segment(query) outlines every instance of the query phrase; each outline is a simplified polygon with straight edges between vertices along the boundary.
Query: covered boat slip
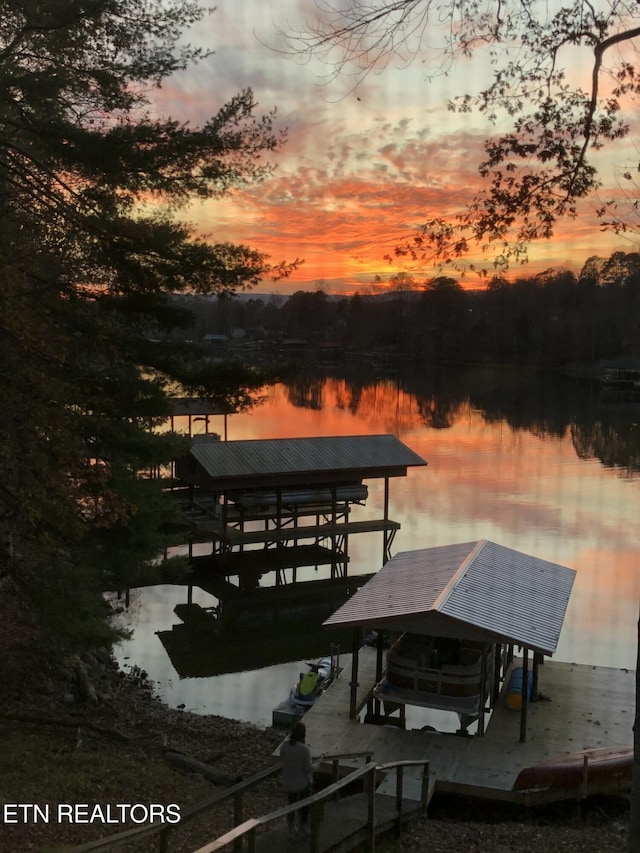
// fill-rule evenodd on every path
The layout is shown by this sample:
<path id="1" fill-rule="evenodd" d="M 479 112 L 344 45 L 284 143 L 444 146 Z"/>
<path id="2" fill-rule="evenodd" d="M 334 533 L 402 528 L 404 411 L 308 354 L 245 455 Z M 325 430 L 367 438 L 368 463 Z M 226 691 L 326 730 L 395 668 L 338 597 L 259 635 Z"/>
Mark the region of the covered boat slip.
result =
<path id="1" fill-rule="evenodd" d="M 325 622 L 325 626 L 376 629 L 379 635 L 376 675 L 376 701 L 386 699 L 397 704 L 416 704 L 478 716 L 478 733 L 483 734 L 486 709 L 494 706 L 516 645 L 523 648 L 523 675 L 521 689 L 520 738 L 525 741 L 529 683 L 529 651 L 533 651 L 532 692 L 536 693 L 539 661 L 555 652 L 576 571 L 484 540 L 470 542 L 400 553 L 384 565 L 373 578 Z M 383 679 L 382 640 L 384 632 L 402 636 L 387 655 L 388 665 Z M 386 723 L 386 717 L 377 706 L 372 713 Z M 356 713 L 354 695 L 349 705 L 352 718 Z M 447 661 L 442 657 L 442 649 L 448 649 Z M 436 661 L 433 652 L 441 651 Z"/>
<path id="2" fill-rule="evenodd" d="M 172 431 L 176 431 L 176 419 L 187 419 L 187 435 L 192 438 L 196 429 L 203 429 L 205 435 L 210 434 L 210 425 L 214 418 L 223 418 L 223 439 L 227 441 L 228 429 L 228 417 L 237 411 L 231 407 L 215 404 L 207 400 L 198 398 L 174 397 L 171 401 L 170 427 Z"/>
<path id="3" fill-rule="evenodd" d="M 352 670 L 341 675 L 305 718 L 308 740 L 314 754 L 350 749 L 371 751 L 378 763 L 407 758 L 430 759 L 430 793 L 436 790 L 529 803 L 628 789 L 635 689 L 635 672 L 544 660 L 556 649 L 575 575 L 575 571 L 483 540 L 397 554 L 325 622 L 326 628 L 343 629 L 350 625 L 354 632 Z M 426 729 L 406 731 L 403 710 L 408 704 L 458 713 L 461 725 L 456 735 Z M 360 647 L 362 631 L 378 631 L 378 648 Z M 518 666 L 521 686 L 514 702 L 510 680 Z M 385 633 L 401 637 L 385 655 L 382 640 Z M 478 734 L 469 735 L 467 729 L 475 718 Z M 562 773 L 552 770 L 562 757 Z M 553 762 L 544 768 L 536 767 L 542 762 Z"/>
<path id="4" fill-rule="evenodd" d="M 177 486 L 173 491 L 190 525 L 190 541 L 212 541 L 212 555 L 240 553 L 256 556 L 257 551 L 299 546 L 306 540 L 331 552 L 332 575 L 345 572 L 348 561 L 348 535 L 357 533 L 378 532 L 383 533 L 383 560 L 389 559 L 393 538 L 400 525 L 389 518 L 389 479 L 406 475 L 409 467 L 427 465 L 425 461 L 393 435 L 363 435 L 219 442 L 212 435 L 193 442 L 189 454 L 175 463 Z M 352 507 L 365 503 L 369 491 L 363 480 L 385 479 L 383 517 L 351 520 Z"/>
<path id="5" fill-rule="evenodd" d="M 179 461 L 177 474 L 182 479 L 220 492 L 296 488 L 322 488 L 327 484 L 350 484 L 359 479 L 405 476 L 409 466 L 426 465 L 425 461 L 394 436 L 386 435 L 331 436 L 300 438 L 260 439 L 225 442 L 211 441 L 194 442 L 187 458 Z"/>
<path id="6" fill-rule="evenodd" d="M 270 665 L 298 658 L 320 657 L 328 652 L 321 623 L 370 577 L 359 573 L 348 577 L 349 537 L 357 533 L 382 533 L 383 560 L 387 559 L 399 523 L 389 518 L 389 479 L 406 475 L 408 468 L 428 464 L 393 435 L 364 435 L 220 442 L 215 436 L 200 436 L 193 441 L 188 456 L 176 461 L 173 494 L 187 520 L 190 573 L 187 578 L 187 600 L 175 610 L 183 622 L 159 635 L 180 675 L 210 675 Z M 369 494 L 363 480 L 384 478 L 384 505 L 377 519 L 361 510 Z M 218 599 L 216 606 L 202 608 L 193 602 L 193 587 L 198 587 Z M 209 553 L 194 554 L 194 543 L 211 543 Z M 341 634 L 351 638 L 348 627 Z M 312 572 L 326 566 L 316 577 Z M 261 642 L 254 641 L 258 630 Z M 334 633 L 334 642 L 343 643 Z"/>

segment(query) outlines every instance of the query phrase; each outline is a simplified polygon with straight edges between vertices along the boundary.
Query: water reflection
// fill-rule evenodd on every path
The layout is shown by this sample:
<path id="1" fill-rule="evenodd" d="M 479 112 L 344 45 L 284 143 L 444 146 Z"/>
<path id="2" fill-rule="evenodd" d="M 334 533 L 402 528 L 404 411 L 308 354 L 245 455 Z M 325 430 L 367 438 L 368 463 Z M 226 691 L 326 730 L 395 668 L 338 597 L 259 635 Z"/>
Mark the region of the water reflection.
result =
<path id="1" fill-rule="evenodd" d="M 429 462 L 428 468 L 410 470 L 408 477 L 391 481 L 390 516 L 403 524 L 394 544 L 394 552 L 484 538 L 577 569 L 577 576 L 557 654 L 557 659 L 634 669 L 640 578 L 637 564 L 640 542 L 640 416 L 637 408 L 603 404 L 596 389 L 589 384 L 516 371 L 477 369 L 459 373 L 411 374 L 368 381 L 358 376 L 309 376 L 265 390 L 265 401 L 252 412 L 231 417 L 228 425 L 229 439 L 394 433 Z M 120 656 L 144 668 L 162 687 L 162 696 L 172 704 L 269 725 L 272 708 L 285 697 L 301 666 L 298 660 L 247 673 L 180 679 L 156 632 L 170 629 L 178 620 L 172 609 L 187 597 L 179 586 L 137 591 L 126 618 L 135 631 L 132 640 L 122 646 Z M 349 538 L 350 573 L 365 574 L 380 567 L 380 536 L 368 534 Z M 383 502 L 382 483 L 371 482 L 363 517 L 378 517 Z M 203 592 L 194 600 L 211 603 Z"/>

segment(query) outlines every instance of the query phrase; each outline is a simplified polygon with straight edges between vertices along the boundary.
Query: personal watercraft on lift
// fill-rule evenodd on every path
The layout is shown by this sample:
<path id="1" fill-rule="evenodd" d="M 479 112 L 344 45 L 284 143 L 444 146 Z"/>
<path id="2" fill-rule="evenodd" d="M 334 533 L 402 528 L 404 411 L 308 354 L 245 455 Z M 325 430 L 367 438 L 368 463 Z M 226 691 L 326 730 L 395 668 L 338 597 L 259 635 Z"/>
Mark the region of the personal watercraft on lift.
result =
<path id="1" fill-rule="evenodd" d="M 307 662 L 310 671 L 300 674 L 299 682 L 290 691 L 290 700 L 293 705 L 307 708 L 314 704 L 319 697 L 332 681 L 335 675 L 335 669 L 332 665 L 332 657 L 325 657 L 315 662 Z"/>

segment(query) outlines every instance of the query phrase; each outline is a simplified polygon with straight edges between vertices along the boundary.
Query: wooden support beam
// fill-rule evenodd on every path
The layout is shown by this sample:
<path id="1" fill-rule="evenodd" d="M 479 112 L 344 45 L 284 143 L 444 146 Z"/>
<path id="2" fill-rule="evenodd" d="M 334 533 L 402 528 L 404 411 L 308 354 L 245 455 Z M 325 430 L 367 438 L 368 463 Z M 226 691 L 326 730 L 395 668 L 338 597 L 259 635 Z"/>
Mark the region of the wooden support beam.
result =
<path id="1" fill-rule="evenodd" d="M 335 484 L 332 484 L 331 489 L 331 523 L 333 528 L 335 529 L 337 522 L 337 488 Z M 335 554 L 337 547 L 337 536 L 334 531 L 331 538 L 333 554 Z M 333 579 L 336 575 L 337 569 L 337 563 L 333 561 L 331 568 L 331 576 Z"/>
<path id="2" fill-rule="evenodd" d="M 494 670 L 492 691 L 491 700 L 491 707 L 493 708 L 498 701 L 500 690 L 502 655 L 502 643 L 497 643 L 494 652 Z"/>
<path id="3" fill-rule="evenodd" d="M 539 667 L 541 656 L 540 652 L 534 652 L 533 657 L 532 685 L 531 694 L 531 701 L 535 703 L 538 699 L 538 687 Z"/>
<path id="4" fill-rule="evenodd" d="M 367 810 L 368 814 L 367 818 L 366 837 L 366 849 L 371 853 L 375 853 L 376 839 L 376 800 L 375 795 L 377 779 L 376 769 L 374 768 L 367 778 L 367 783 L 366 787 L 367 795 Z"/>
<path id="5" fill-rule="evenodd" d="M 349 719 L 355 719 L 357 715 L 357 704 L 358 674 L 359 652 L 361 643 L 360 639 L 361 633 L 360 629 L 356 628 L 353 633 L 352 660 L 350 692 L 350 704 Z"/>
<path id="6" fill-rule="evenodd" d="M 523 650 L 522 683 L 521 694 L 520 738 L 520 742 L 524 743 L 526 740 L 527 714 L 528 702 L 528 675 L 529 671 L 528 664 L 528 648 L 524 645 Z"/>
<path id="7" fill-rule="evenodd" d="M 377 629 L 376 648 L 376 668 L 375 683 L 377 684 L 381 681 L 383 672 L 384 648 L 384 629 Z M 374 714 L 380 715 L 381 711 L 381 702 L 377 697 L 374 701 Z"/>
<path id="8" fill-rule="evenodd" d="M 383 518 L 386 523 L 389 517 L 389 478 L 385 476 L 384 483 L 384 503 Z M 383 534 L 383 547 L 382 564 L 384 565 L 390 557 L 390 548 L 389 533 L 385 527 Z"/>

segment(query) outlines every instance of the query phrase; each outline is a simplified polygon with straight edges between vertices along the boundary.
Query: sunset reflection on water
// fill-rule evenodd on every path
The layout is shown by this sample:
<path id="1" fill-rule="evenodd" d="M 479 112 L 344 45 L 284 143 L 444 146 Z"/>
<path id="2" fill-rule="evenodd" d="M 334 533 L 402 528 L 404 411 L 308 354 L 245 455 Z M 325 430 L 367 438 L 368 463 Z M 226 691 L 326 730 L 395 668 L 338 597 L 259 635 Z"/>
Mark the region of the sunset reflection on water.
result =
<path id="1" fill-rule="evenodd" d="M 407 477 L 390 480 L 390 517 L 402 523 L 391 552 L 485 539 L 576 569 L 577 573 L 556 659 L 596 665 L 635 668 L 640 574 L 637 560 L 640 553 L 640 477 L 623 467 L 606 466 L 574 446 L 575 423 L 586 436 L 602 413 L 589 405 L 571 417 L 546 406 L 542 415 L 512 412 L 501 418 L 474 394 L 415 394 L 391 378 L 362 385 L 323 376 L 291 387 L 281 384 L 264 390 L 264 401 L 251 412 L 231 416 L 228 427 L 229 440 L 307 436 L 393 433 L 429 462 L 427 467 L 410 470 Z M 179 681 L 156 637 L 159 603 L 155 594 L 155 617 L 146 612 L 145 598 L 151 593 L 140 591 L 132 624 L 136 633 L 125 649 L 130 658 L 167 687 L 163 695 L 171 703 L 269 724 L 272 705 L 282 699 L 298 664 L 272 668 L 266 680 L 255 673 Z M 379 533 L 349 537 L 350 573 L 360 574 L 378 570 L 382 559 Z M 371 480 L 366 507 L 354 507 L 353 520 L 379 517 L 383 503 L 383 482 Z M 168 626 L 178 621 L 171 611 L 175 601 L 176 589 L 168 588 L 162 619 Z M 250 683 L 254 700 L 246 700 Z M 570 403 L 579 410 L 581 397 Z M 260 710 L 246 711 L 256 703 Z M 213 418 L 209 429 L 218 428 Z"/>

